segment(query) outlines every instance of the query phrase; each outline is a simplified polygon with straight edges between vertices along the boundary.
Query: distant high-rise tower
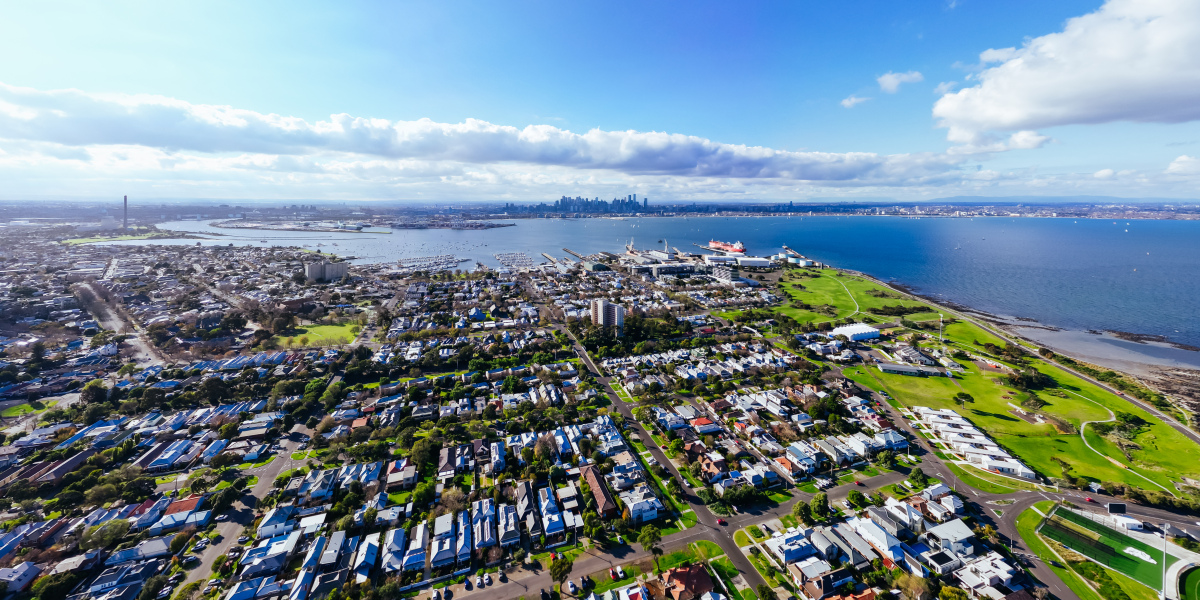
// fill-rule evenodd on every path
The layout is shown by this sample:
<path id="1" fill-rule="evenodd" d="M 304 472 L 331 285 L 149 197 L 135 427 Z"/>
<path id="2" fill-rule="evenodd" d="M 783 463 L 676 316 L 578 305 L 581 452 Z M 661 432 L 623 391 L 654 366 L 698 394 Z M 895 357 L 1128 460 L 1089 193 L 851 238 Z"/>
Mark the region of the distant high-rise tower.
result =
<path id="1" fill-rule="evenodd" d="M 648 199 L 644 197 L 643 200 L 643 207 L 644 209 L 648 208 Z"/>
<path id="2" fill-rule="evenodd" d="M 123 198 L 124 207 L 123 214 L 123 229 L 128 229 L 128 198 L 126 194 Z"/>

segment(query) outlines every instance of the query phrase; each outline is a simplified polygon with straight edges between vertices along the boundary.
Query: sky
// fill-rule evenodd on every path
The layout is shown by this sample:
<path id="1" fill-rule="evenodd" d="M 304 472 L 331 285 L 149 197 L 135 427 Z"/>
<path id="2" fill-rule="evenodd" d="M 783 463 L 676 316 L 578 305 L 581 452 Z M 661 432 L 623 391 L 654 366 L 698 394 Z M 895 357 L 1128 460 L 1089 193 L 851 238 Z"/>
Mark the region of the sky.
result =
<path id="1" fill-rule="evenodd" d="M 47 1 L 0 7 L 0 157 L 0 200 L 130 197 L 150 199 L 291 199 L 457 203 L 479 201 L 549 201 L 563 195 L 611 198 L 636 193 L 655 201 L 802 201 L 816 198 L 926 200 L 955 196 L 1106 196 L 1195 199 L 1200 168 L 1200 3 L 1193 0 L 825 2 L 302 2 L 108 3 Z"/>

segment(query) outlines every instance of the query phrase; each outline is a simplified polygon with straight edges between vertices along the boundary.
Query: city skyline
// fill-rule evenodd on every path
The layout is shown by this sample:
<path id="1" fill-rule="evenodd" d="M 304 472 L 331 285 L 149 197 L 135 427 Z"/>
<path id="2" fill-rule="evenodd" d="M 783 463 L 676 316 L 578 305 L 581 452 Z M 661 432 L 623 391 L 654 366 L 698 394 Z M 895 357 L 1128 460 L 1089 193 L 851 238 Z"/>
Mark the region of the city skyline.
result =
<path id="1" fill-rule="evenodd" d="M 873 4 L 831 7 L 697 5 L 687 14 L 661 6 L 617 11 L 533 3 L 512 7 L 364 4 L 335 10 L 311 4 L 241 7 L 209 5 L 205 9 L 64 3 L 10 7 L 0 30 L 0 49 L 21 59 L 0 65 L 0 174 L 7 182 L 4 200 L 134 197 L 150 199 L 310 199 L 319 201 L 534 202 L 570 195 L 610 198 L 634 192 L 664 202 L 763 202 L 843 199 L 915 201 L 964 196 L 1111 196 L 1119 198 L 1191 199 L 1200 167 L 1197 99 L 1199 9 L 1187 2 L 1114 0 L 997 7 L 974 2 L 938 2 L 902 7 Z"/>

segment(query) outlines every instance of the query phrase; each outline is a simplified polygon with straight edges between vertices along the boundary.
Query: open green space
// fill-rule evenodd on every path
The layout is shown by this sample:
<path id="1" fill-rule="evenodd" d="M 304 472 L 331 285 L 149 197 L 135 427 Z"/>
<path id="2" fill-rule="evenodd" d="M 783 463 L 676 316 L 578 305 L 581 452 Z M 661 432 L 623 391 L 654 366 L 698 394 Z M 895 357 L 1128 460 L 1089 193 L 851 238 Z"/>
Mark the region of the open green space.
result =
<path id="1" fill-rule="evenodd" d="M 1080 576 L 1066 566 L 1063 561 L 1052 552 L 1049 547 L 1036 533 L 1036 529 L 1043 516 L 1032 509 L 1027 509 L 1018 518 L 1016 523 L 1019 534 L 1027 547 L 1049 568 L 1062 580 L 1064 584 L 1082 600 L 1103 600 Z"/>
<path id="2" fill-rule="evenodd" d="M 724 556 L 724 551 L 716 543 L 706 540 L 701 540 L 693 544 L 694 550 L 700 559 L 710 559 Z"/>
<path id="3" fill-rule="evenodd" d="M 1042 526 L 1040 533 L 1105 566 L 1156 590 L 1162 588 L 1162 573 L 1164 558 L 1167 569 L 1178 560 L 1175 556 L 1165 555 L 1160 549 L 1071 511 L 1060 508 L 1054 512 L 1051 520 Z M 1149 560 L 1129 552 L 1130 547 L 1148 556 Z"/>
<path id="4" fill-rule="evenodd" d="M 1008 493 L 1018 490 L 1043 491 L 1047 488 L 1030 481 L 1026 481 L 986 471 L 969 464 L 957 464 L 949 463 L 950 467 L 963 481 L 976 486 L 972 479 L 982 481 L 991 485 L 997 490 L 991 493 Z M 975 486 L 985 491 L 982 487 Z"/>
<path id="5" fill-rule="evenodd" d="M 751 542 L 745 531 L 739 530 L 735 532 L 734 537 L 735 544 L 740 547 L 750 546 Z"/>
<path id="6" fill-rule="evenodd" d="M 1073 475 L 1099 482 L 1120 482 L 1144 489 L 1173 489 L 1172 481 L 1200 476 L 1200 463 L 1192 459 L 1199 448 L 1177 431 L 1128 402 L 1052 365 L 1035 360 L 1034 367 L 1056 380 L 1058 388 L 1041 392 L 1038 397 L 1047 404 L 1041 410 L 1077 428 L 1090 421 L 1106 421 L 1111 418 L 1109 410 L 1132 413 L 1149 423 L 1133 440 L 1141 449 L 1130 449 L 1131 463 L 1116 445 L 1085 429 L 1094 452 L 1076 431 L 1059 431 L 1052 423 L 1033 424 L 1019 417 L 1013 410 L 1029 397 L 1003 384 L 998 373 L 983 371 L 974 363 L 965 363 L 966 371 L 958 378 L 916 377 L 882 373 L 866 366 L 847 370 L 846 376 L 870 389 L 887 391 L 900 407 L 924 406 L 954 409 L 990 434 L 995 440 L 1041 474 L 1052 477 L 1062 477 L 1062 467 L 1054 458 L 1065 461 Z M 973 324 L 960 322 L 950 326 L 975 350 L 971 341 L 978 338 L 987 339 L 988 334 Z M 970 394 L 975 400 L 963 406 L 952 399 L 961 391 Z"/>
<path id="7" fill-rule="evenodd" d="M 738 570 L 726 556 L 709 563 L 720 579 L 722 585 L 726 590 L 731 598 L 738 600 L 751 600 L 755 598 L 752 592 L 746 590 L 747 595 L 739 592 L 733 582 L 739 574 Z"/>
<path id="8" fill-rule="evenodd" d="M 977 475 L 981 471 L 969 466 L 960 465 L 953 463 L 946 463 L 949 469 L 963 482 L 981 491 L 994 494 L 1005 494 L 1015 492 L 1016 488 L 1006 486 L 986 480 Z"/>
<path id="9" fill-rule="evenodd" d="M 24 403 L 8 407 L 0 412 L 1 417 L 10 418 L 43 412 L 54 406 L 56 401 L 53 400 L 44 402 L 40 401 L 35 401 L 31 403 Z"/>
<path id="10" fill-rule="evenodd" d="M 65 245 L 75 245 L 96 243 L 100 242 L 123 241 L 155 239 L 166 239 L 187 237 L 187 234 L 173 234 L 169 232 L 149 232 L 141 234 L 131 234 L 111 236 L 95 236 L 84 238 L 75 238 L 64 240 L 61 243 Z"/>
<path id="11" fill-rule="evenodd" d="M 868 315 L 879 322 L 889 322 L 897 318 L 869 313 L 870 309 L 878 309 L 884 306 L 929 307 L 920 302 L 899 298 L 897 294 L 888 291 L 876 283 L 856 276 L 841 275 L 835 270 L 821 270 L 818 277 L 805 277 L 785 276 L 781 284 L 789 298 L 777 311 L 803 323 L 823 322 L 854 316 L 858 318 Z M 907 315 L 903 318 L 914 321 L 936 319 L 936 310 L 928 310 Z M 814 310 L 824 306 L 832 306 L 834 315 Z M 808 304 L 812 309 L 797 308 L 792 303 Z M 873 296 L 870 291 L 878 291 Z"/>
<path id="12" fill-rule="evenodd" d="M 358 335 L 351 330 L 360 326 L 354 322 L 350 322 L 342 325 L 314 325 L 296 328 L 291 335 L 285 337 L 277 336 L 273 339 L 279 348 L 296 347 L 304 347 L 342 345 L 351 343 Z"/>
<path id="13" fill-rule="evenodd" d="M 1200 567 L 1194 567 L 1181 575 L 1179 589 L 1182 600 L 1200 600 Z"/>
<path id="14" fill-rule="evenodd" d="M 681 550 L 665 554 L 658 559 L 658 567 L 660 571 L 665 571 L 677 567 L 686 563 L 693 563 L 696 559 L 696 555 L 690 548 Z"/>

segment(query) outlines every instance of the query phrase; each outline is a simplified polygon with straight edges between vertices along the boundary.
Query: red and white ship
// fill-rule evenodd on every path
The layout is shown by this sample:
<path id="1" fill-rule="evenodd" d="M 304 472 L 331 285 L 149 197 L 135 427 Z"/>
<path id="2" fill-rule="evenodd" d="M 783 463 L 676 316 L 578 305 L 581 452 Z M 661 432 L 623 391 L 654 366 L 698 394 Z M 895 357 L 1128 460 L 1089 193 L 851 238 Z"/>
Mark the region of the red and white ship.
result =
<path id="1" fill-rule="evenodd" d="M 713 250 L 716 250 L 728 253 L 744 254 L 746 251 L 745 246 L 739 241 L 730 244 L 725 242 L 710 240 L 708 247 Z"/>

